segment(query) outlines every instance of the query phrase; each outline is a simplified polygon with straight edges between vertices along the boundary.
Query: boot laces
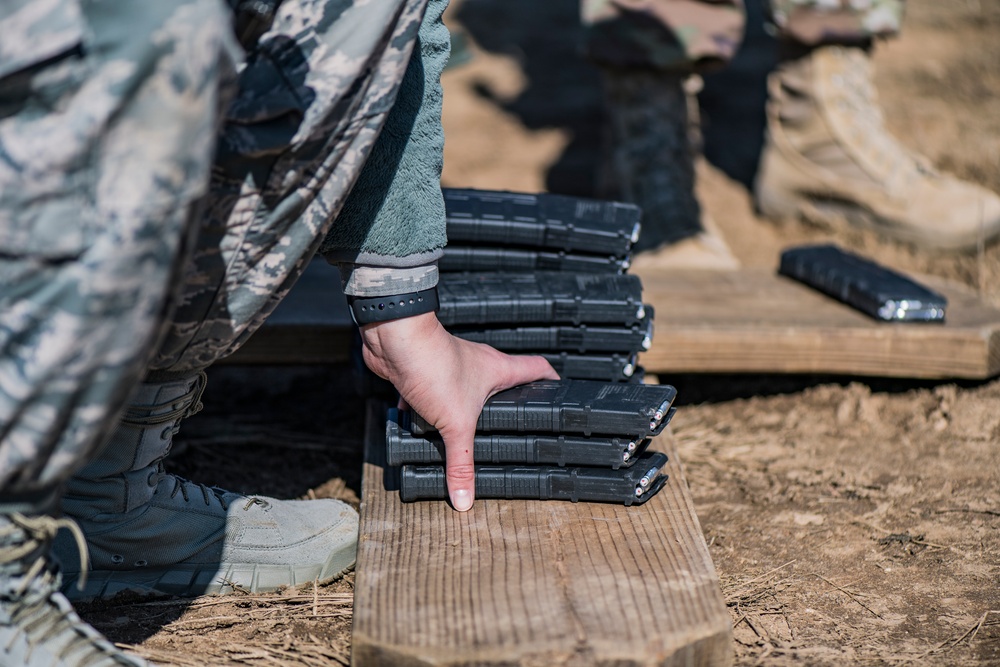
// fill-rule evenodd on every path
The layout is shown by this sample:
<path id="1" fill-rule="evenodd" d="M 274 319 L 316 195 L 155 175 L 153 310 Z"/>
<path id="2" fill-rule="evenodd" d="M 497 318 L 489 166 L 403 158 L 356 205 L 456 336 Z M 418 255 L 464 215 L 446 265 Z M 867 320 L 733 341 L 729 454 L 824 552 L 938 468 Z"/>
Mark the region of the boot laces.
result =
<path id="1" fill-rule="evenodd" d="M 75 655 L 75 664 L 81 667 L 107 665 L 109 660 L 121 665 L 134 665 L 139 664 L 127 659 L 95 630 L 79 618 L 71 606 L 58 591 L 59 579 L 58 568 L 44 555 L 38 555 L 24 574 L 9 600 L 11 604 L 10 621 L 21 632 L 13 633 L 5 649 L 9 652 L 23 632 L 29 644 L 29 658 L 34 649 L 49 642 L 61 644 L 57 654 L 60 659 L 67 659 Z M 58 519 L 46 516 L 29 517 L 16 513 L 8 515 L 9 523 L 0 527 L 0 543 L 14 542 L 0 550 L 0 566 L 14 564 L 46 549 L 60 527 L 67 528 L 78 543 L 81 562 L 81 575 L 79 585 L 83 587 L 88 567 L 88 553 L 83 533 L 74 521 L 64 518 Z"/>
<path id="2" fill-rule="evenodd" d="M 10 540 L 20 532 L 25 537 L 20 543 L 0 551 L 0 566 L 17 562 L 51 542 L 59 528 L 67 528 L 76 541 L 80 557 L 81 571 L 79 586 L 82 591 L 86 581 L 86 574 L 89 568 L 89 554 L 83 533 L 75 521 L 68 518 L 56 518 L 44 515 L 29 517 L 15 513 L 8 516 L 10 523 L 0 527 L 0 543 Z M 18 597 L 23 596 L 34 580 L 46 569 L 47 564 L 46 557 L 36 559 L 24 576 L 21 584 L 15 592 Z"/>
<path id="3" fill-rule="evenodd" d="M 225 497 L 227 492 L 220 488 L 191 481 L 176 475 L 163 473 L 163 477 L 174 484 L 168 496 L 174 500 L 180 493 L 185 503 L 190 503 L 192 496 L 196 497 L 200 494 L 201 498 L 206 506 L 211 506 L 213 501 L 218 502 L 223 510 L 228 510 L 229 504 Z"/>

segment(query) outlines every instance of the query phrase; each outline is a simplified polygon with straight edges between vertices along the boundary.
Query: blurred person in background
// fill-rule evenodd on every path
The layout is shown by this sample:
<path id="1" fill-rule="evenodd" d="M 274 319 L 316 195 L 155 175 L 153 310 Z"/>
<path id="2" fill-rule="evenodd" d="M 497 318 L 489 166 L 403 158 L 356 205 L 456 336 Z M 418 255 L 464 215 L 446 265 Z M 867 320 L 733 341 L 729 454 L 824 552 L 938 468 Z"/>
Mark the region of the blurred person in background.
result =
<path id="1" fill-rule="evenodd" d="M 886 237 L 934 250 L 967 250 L 1000 234 L 1000 197 L 982 187 L 936 171 L 926 159 L 909 151 L 887 132 L 873 85 L 872 51 L 879 40 L 898 35 L 903 18 L 904 0 L 770 0 L 770 18 L 779 43 L 779 64 L 768 80 L 767 131 L 754 188 L 757 209 L 770 218 L 838 216 L 853 224 L 876 229 Z M 586 34 L 586 53 L 601 69 L 610 134 L 604 171 L 616 195 L 643 207 L 643 232 L 633 264 L 634 272 L 673 267 L 729 269 L 739 266 L 725 242 L 694 196 L 694 153 L 688 127 L 695 120 L 685 82 L 694 73 L 722 66 L 733 57 L 743 38 L 746 16 L 742 0 L 582 0 L 581 11 Z"/>

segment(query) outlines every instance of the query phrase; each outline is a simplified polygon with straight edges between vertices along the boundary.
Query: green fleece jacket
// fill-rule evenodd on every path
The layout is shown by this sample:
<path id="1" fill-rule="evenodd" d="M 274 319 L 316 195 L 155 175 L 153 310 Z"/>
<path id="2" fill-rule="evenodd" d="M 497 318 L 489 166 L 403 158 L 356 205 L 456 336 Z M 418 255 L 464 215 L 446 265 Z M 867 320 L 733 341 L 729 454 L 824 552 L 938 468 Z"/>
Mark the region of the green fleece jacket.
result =
<path id="1" fill-rule="evenodd" d="M 412 57 L 385 125 L 341 212 L 319 250 L 331 263 L 339 264 L 346 286 L 351 271 L 357 267 L 385 267 L 390 272 L 395 269 L 412 269 L 435 263 L 446 241 L 444 203 L 440 186 L 444 140 L 441 123 L 442 95 L 440 76 L 450 55 L 450 35 L 441 18 L 448 0 L 430 0 L 420 28 Z M 423 288 L 432 286 L 424 280 Z"/>

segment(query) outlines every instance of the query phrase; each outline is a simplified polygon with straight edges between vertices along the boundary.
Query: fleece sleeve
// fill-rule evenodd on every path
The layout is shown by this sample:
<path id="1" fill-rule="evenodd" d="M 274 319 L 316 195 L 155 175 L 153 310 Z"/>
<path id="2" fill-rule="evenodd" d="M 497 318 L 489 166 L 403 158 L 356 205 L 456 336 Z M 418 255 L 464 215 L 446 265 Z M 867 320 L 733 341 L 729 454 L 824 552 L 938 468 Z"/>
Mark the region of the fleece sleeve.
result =
<path id="1" fill-rule="evenodd" d="M 384 296 L 428 289 L 437 284 L 436 262 L 446 241 L 444 204 L 440 186 L 444 139 L 441 123 L 442 95 L 440 76 L 447 62 L 450 50 L 450 34 L 440 19 L 448 0 L 430 0 L 418 34 L 418 40 L 392 109 L 366 163 L 341 212 L 319 250 L 327 260 L 339 266 L 346 294 L 361 296 Z"/>

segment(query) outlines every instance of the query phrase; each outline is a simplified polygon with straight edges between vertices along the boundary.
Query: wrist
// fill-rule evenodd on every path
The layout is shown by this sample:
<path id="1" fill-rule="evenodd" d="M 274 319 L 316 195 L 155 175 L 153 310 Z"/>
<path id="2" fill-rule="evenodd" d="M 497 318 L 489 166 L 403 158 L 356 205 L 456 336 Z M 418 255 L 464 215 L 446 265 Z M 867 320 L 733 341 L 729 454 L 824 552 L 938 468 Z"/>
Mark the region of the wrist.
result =
<path id="1" fill-rule="evenodd" d="M 414 317 L 420 315 L 437 312 L 439 305 L 436 286 L 428 289 L 401 294 L 389 295 L 373 297 L 349 296 L 348 301 L 354 321 L 360 327 L 370 324 L 390 321 Z"/>
<path id="2" fill-rule="evenodd" d="M 363 358 L 371 370 L 385 379 L 393 380 L 399 367 L 407 364 L 415 353 L 428 354 L 439 354 L 439 339 L 442 334 L 448 335 L 434 313 L 427 313 L 411 317 L 363 325 L 359 328 L 363 344 Z"/>

